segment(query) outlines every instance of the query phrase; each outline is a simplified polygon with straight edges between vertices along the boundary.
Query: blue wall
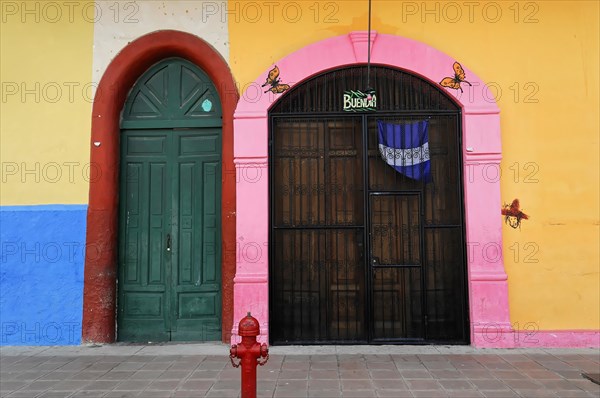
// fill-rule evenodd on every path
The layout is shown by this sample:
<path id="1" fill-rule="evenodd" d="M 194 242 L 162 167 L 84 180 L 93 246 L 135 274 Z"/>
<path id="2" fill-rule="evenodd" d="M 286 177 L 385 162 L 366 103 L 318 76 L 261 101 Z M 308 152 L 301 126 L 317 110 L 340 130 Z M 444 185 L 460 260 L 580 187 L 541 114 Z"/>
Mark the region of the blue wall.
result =
<path id="1" fill-rule="evenodd" d="M 81 340 L 83 289 L 83 278 L 87 205 L 49 205 L 45 206 L 0 206 L 0 345 L 79 345 Z"/>

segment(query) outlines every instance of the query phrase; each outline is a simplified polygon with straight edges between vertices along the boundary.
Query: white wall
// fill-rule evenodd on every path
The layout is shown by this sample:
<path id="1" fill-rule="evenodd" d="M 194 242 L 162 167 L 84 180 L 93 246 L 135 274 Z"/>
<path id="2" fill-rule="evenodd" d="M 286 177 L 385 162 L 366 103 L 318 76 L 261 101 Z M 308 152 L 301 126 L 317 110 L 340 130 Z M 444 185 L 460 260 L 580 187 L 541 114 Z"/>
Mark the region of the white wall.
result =
<path id="1" fill-rule="evenodd" d="M 211 45 L 229 62 L 229 43 L 226 12 L 226 1 L 186 1 L 172 0 L 168 1 L 152 0 L 120 1 L 102 1 L 95 2 L 95 9 L 89 8 L 89 18 L 95 19 L 94 32 L 93 65 L 93 82 L 98 83 L 112 59 L 130 42 L 148 33 L 159 30 L 171 29 L 188 32 L 201 38 Z"/>

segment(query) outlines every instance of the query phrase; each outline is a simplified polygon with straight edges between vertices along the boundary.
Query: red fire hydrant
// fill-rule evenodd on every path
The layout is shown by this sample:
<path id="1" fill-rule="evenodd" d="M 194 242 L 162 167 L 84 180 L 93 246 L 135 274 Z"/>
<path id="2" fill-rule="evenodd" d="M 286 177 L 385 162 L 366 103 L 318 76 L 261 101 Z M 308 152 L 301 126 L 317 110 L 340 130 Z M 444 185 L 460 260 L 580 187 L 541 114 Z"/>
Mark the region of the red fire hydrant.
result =
<path id="1" fill-rule="evenodd" d="M 247 317 L 243 318 L 239 324 L 238 333 L 242 338 L 242 343 L 239 345 L 233 345 L 230 350 L 230 358 L 233 366 L 236 367 L 242 366 L 241 389 L 241 398 L 255 398 L 257 393 L 257 370 L 256 372 L 257 365 L 264 366 L 267 362 L 269 357 L 267 345 L 263 343 L 262 345 L 258 343 L 256 337 L 260 334 L 259 323 L 248 311 Z M 240 358 L 240 362 L 236 364 L 233 358 Z M 263 361 L 258 360 L 264 357 Z"/>

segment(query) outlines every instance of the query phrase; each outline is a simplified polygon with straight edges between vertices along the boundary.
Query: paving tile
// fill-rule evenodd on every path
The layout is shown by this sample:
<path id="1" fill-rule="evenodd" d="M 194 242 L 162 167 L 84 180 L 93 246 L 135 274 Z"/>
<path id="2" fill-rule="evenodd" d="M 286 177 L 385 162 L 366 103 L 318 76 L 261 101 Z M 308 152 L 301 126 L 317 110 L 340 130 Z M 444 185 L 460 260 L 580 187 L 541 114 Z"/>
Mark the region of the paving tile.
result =
<path id="1" fill-rule="evenodd" d="M 589 398 L 593 397 L 597 398 L 599 396 L 598 394 L 594 395 L 588 392 L 581 390 L 573 390 L 571 391 L 563 391 L 557 392 L 557 397 L 564 398 Z"/>
<path id="2" fill-rule="evenodd" d="M 0 380 L 0 391 L 15 391 L 27 385 L 29 383 L 22 381 L 5 381 L 1 379 Z"/>
<path id="3" fill-rule="evenodd" d="M 412 393 L 414 397 L 421 398 L 431 398 L 444 397 L 444 398 L 448 396 L 446 392 L 442 390 L 422 390 L 412 391 L 411 389 L 411 393 Z"/>
<path id="4" fill-rule="evenodd" d="M 218 378 L 221 380 L 239 380 L 241 377 L 241 370 L 239 369 L 225 369 L 227 370 L 223 370 L 218 374 Z M 264 372 L 259 368 L 259 372 L 257 372 L 257 377 L 260 378 L 265 376 Z"/>
<path id="5" fill-rule="evenodd" d="M 310 358 L 310 362 L 312 363 L 325 362 L 330 362 L 337 363 L 338 359 L 337 360 L 337 356 L 331 355 L 311 355 Z"/>
<path id="6" fill-rule="evenodd" d="M 418 380 L 414 379 L 414 380 L 407 379 L 405 381 L 407 385 L 411 391 L 424 390 L 443 390 L 439 383 L 435 380 Z"/>
<path id="7" fill-rule="evenodd" d="M 341 384 L 339 380 L 309 380 L 308 382 L 308 386 L 309 390 L 340 390 L 341 386 Z"/>
<path id="8" fill-rule="evenodd" d="M 160 391 L 169 390 L 174 390 L 180 382 L 179 380 L 154 380 L 156 381 L 152 381 L 149 386 L 148 384 L 147 390 L 162 390 Z"/>
<path id="9" fill-rule="evenodd" d="M 96 390 L 98 391 L 85 390 L 81 390 L 76 392 L 68 398 L 98 398 L 103 397 L 106 395 L 106 391 Z"/>
<path id="10" fill-rule="evenodd" d="M 9 395 L 10 398 L 36 398 L 44 392 L 36 391 L 38 392 L 32 391 L 18 391 Z"/>
<path id="11" fill-rule="evenodd" d="M 145 364 L 144 362 L 122 362 L 112 369 L 114 371 L 127 371 L 136 370 L 136 371 L 142 368 Z"/>
<path id="12" fill-rule="evenodd" d="M 438 370 L 452 370 L 456 369 L 454 365 L 451 363 L 447 361 L 434 361 L 432 362 L 423 362 L 424 366 L 429 370 L 437 369 Z"/>
<path id="13" fill-rule="evenodd" d="M 503 380 L 506 384 L 514 390 L 521 389 L 525 389 L 532 390 L 539 389 L 542 385 L 534 381 L 528 380 L 519 380 L 507 379 L 503 379 Z"/>
<path id="14" fill-rule="evenodd" d="M 138 397 L 149 398 L 170 398 L 174 392 L 170 391 L 144 391 L 138 395 L 140 396 Z"/>
<path id="15" fill-rule="evenodd" d="M 132 376 L 135 372 L 133 371 L 110 371 L 106 373 L 99 377 L 99 380 L 123 380 L 127 378 Z"/>
<path id="16" fill-rule="evenodd" d="M 541 389 L 514 389 L 520 396 L 526 398 L 553 398 L 557 397 L 557 392 L 553 390 Z"/>
<path id="17" fill-rule="evenodd" d="M 198 390 L 193 392 L 191 391 L 186 391 L 178 390 L 180 391 L 176 391 L 170 395 L 170 398 L 195 398 L 202 397 L 209 391 L 207 390 Z"/>
<path id="18" fill-rule="evenodd" d="M 33 382 L 25 386 L 22 390 L 31 391 L 44 391 L 49 389 L 53 386 L 59 383 L 59 381 L 33 381 Z"/>
<path id="19" fill-rule="evenodd" d="M 370 377 L 370 372 L 367 370 L 348 370 L 340 369 L 339 374 L 341 379 L 369 379 Z"/>
<path id="20" fill-rule="evenodd" d="M 220 391 L 210 390 L 205 395 L 205 397 L 210 398 L 235 398 L 240 396 L 240 391 L 238 390 L 224 390 Z"/>
<path id="21" fill-rule="evenodd" d="M 535 380 L 551 380 L 562 379 L 562 377 L 558 374 L 552 371 L 544 370 L 527 370 L 522 372 L 525 375 Z"/>
<path id="22" fill-rule="evenodd" d="M 295 362 L 301 362 L 305 363 L 309 361 L 310 359 L 310 355 L 286 355 L 284 359 L 284 361 Z"/>
<path id="23" fill-rule="evenodd" d="M 401 376 L 405 379 L 432 379 L 432 376 L 430 372 L 426 370 L 404 370 L 400 371 Z"/>
<path id="24" fill-rule="evenodd" d="M 279 379 L 285 379 L 296 380 L 300 379 L 305 380 L 303 379 L 308 379 L 308 371 L 301 370 L 297 371 L 287 370 L 289 371 L 281 371 L 279 374 Z"/>
<path id="25" fill-rule="evenodd" d="M 178 388 L 180 390 L 188 391 L 201 390 L 209 390 L 214 384 L 215 383 L 211 380 L 189 380 L 180 384 Z"/>
<path id="26" fill-rule="evenodd" d="M 594 393 L 599 397 L 600 397 L 600 385 L 598 385 L 594 383 L 589 380 L 583 378 L 579 380 L 569 380 L 569 382 L 577 386 L 582 390 Z"/>
<path id="27" fill-rule="evenodd" d="M 46 371 L 26 371 L 24 372 L 20 372 L 14 375 L 13 379 L 15 380 L 32 381 L 36 380 L 50 372 Z"/>
<path id="28" fill-rule="evenodd" d="M 437 381 L 444 389 L 449 390 L 474 390 L 475 388 L 473 384 L 466 380 L 461 380 L 455 379 L 457 380 L 439 380 Z"/>
<path id="29" fill-rule="evenodd" d="M 433 370 L 429 371 L 430 374 L 433 378 L 438 379 L 459 379 L 467 377 L 463 375 L 464 374 L 457 370 L 446 370 L 440 369 L 442 370 Z"/>
<path id="30" fill-rule="evenodd" d="M 371 380 L 367 379 L 363 380 L 352 380 L 342 379 L 341 381 L 342 385 L 342 389 L 344 393 L 355 390 L 361 390 L 372 389 L 373 387 Z"/>
<path id="31" fill-rule="evenodd" d="M 484 397 L 489 398 L 511 398 L 520 397 L 517 393 L 509 389 L 501 391 L 480 391 L 480 392 Z"/>
<path id="32" fill-rule="evenodd" d="M 78 371 L 64 371 L 56 370 L 58 371 L 53 371 L 42 376 L 37 379 L 38 380 L 58 380 L 60 381 L 71 378 L 75 375 L 79 373 Z"/>
<path id="33" fill-rule="evenodd" d="M 90 380 L 67 380 L 58 383 L 52 386 L 50 390 L 56 391 L 75 391 L 81 389 L 90 384 Z"/>
<path id="34" fill-rule="evenodd" d="M 197 370 L 193 372 L 192 372 L 188 378 L 189 379 L 213 379 L 218 377 L 220 373 L 219 371 L 207 370 Z"/>
<path id="35" fill-rule="evenodd" d="M 191 370 L 185 371 L 187 370 L 166 370 L 157 378 L 160 380 L 182 380 L 186 378 L 191 374 Z"/>
<path id="36" fill-rule="evenodd" d="M 499 379 L 508 380 L 526 380 L 530 379 L 524 372 L 520 372 L 511 370 L 491 370 L 490 373 L 495 377 Z"/>
<path id="37" fill-rule="evenodd" d="M 576 361 L 571 361 L 568 363 L 572 368 L 579 369 L 587 373 L 600 373 L 600 364 L 596 362 L 588 360 L 580 360 Z"/>
<path id="38" fill-rule="evenodd" d="M 509 390 L 510 388 L 502 381 L 495 379 L 470 379 L 470 382 L 478 389 L 482 391 L 487 390 L 485 391 L 492 390 Z"/>
<path id="39" fill-rule="evenodd" d="M 64 398 L 68 395 L 66 395 L 65 396 L 66 392 L 60 391 L 46 391 L 36 396 L 36 398 Z M 72 394 L 70 393 L 67 394 L 70 395 Z"/>
<path id="40" fill-rule="evenodd" d="M 281 390 L 301 390 L 306 391 L 308 388 L 308 381 L 302 380 L 294 380 L 278 379 L 276 385 L 276 389 Z"/>
<path id="41" fill-rule="evenodd" d="M 141 369 L 144 370 L 158 370 L 163 371 L 167 369 L 171 366 L 171 363 L 167 362 L 151 362 L 143 365 Z"/>
<path id="42" fill-rule="evenodd" d="M 93 381 L 89 384 L 85 386 L 82 390 L 93 391 L 103 390 L 106 391 L 114 389 L 121 381 L 117 380 L 96 380 L 98 381 Z"/>
<path id="43" fill-rule="evenodd" d="M 337 362 L 314 362 L 310 364 L 310 369 L 313 370 L 337 370 L 338 366 Z"/>
<path id="44" fill-rule="evenodd" d="M 479 398 L 484 396 L 481 392 L 474 390 L 446 390 L 445 393 L 447 397 L 456 398 Z"/>
<path id="45" fill-rule="evenodd" d="M 395 390 L 389 389 L 391 390 L 377 390 L 376 393 L 378 397 L 386 397 L 405 398 L 411 398 L 415 396 L 409 391 L 407 390 Z"/>
<path id="46" fill-rule="evenodd" d="M 467 369 L 459 371 L 463 374 L 465 378 L 472 379 L 484 379 L 486 380 L 495 379 L 495 378 L 490 371 L 485 370 Z"/>
<path id="47" fill-rule="evenodd" d="M 407 385 L 403 380 L 399 379 L 387 379 L 377 380 L 372 380 L 373 387 L 378 390 L 404 390 L 409 389 Z"/>
<path id="48" fill-rule="evenodd" d="M 106 371 L 95 371 L 85 370 L 81 372 L 74 375 L 69 378 L 72 380 L 96 380 L 98 379 L 102 376 L 108 372 Z"/>
<path id="49" fill-rule="evenodd" d="M 342 392 L 339 390 L 309 390 L 308 393 L 308 397 L 313 398 L 326 398 L 343 397 Z"/>
<path id="50" fill-rule="evenodd" d="M 392 362 L 367 362 L 367 368 L 370 370 L 396 370 L 396 365 Z"/>
<path id="51" fill-rule="evenodd" d="M 154 380 L 126 380 L 123 381 L 113 388 L 114 390 L 123 391 L 141 391 L 148 387 Z"/>
<path id="52" fill-rule="evenodd" d="M 370 374 L 371 379 L 397 379 L 402 378 L 401 373 L 395 369 L 393 370 L 373 370 L 369 372 Z"/>
<path id="53" fill-rule="evenodd" d="M 347 390 L 349 391 L 344 390 L 342 393 L 343 398 L 349 397 L 366 398 L 373 397 L 377 397 L 376 392 L 370 389 L 365 389 L 363 390 L 359 389 L 356 389 L 352 390 Z"/>
<path id="54" fill-rule="evenodd" d="M 284 362 L 281 367 L 282 370 L 308 370 L 310 367 L 310 362 L 306 361 L 308 362 Z"/>
<path id="55" fill-rule="evenodd" d="M 309 379 L 333 379 L 337 380 L 340 376 L 337 370 L 312 370 L 310 371 L 309 372 Z"/>
<path id="56" fill-rule="evenodd" d="M 140 397 L 140 392 L 126 391 L 112 391 L 103 396 L 106 398 L 127 398 Z M 143 397 L 150 397 L 145 391 Z"/>
<path id="57" fill-rule="evenodd" d="M 284 390 L 277 388 L 276 388 L 274 392 L 274 397 L 289 398 L 304 397 L 308 397 L 308 392 L 306 391 L 294 390 Z"/>
<path id="58" fill-rule="evenodd" d="M 363 356 L 366 361 L 369 362 L 378 362 L 387 363 L 391 361 L 391 356 L 388 354 L 368 354 Z"/>

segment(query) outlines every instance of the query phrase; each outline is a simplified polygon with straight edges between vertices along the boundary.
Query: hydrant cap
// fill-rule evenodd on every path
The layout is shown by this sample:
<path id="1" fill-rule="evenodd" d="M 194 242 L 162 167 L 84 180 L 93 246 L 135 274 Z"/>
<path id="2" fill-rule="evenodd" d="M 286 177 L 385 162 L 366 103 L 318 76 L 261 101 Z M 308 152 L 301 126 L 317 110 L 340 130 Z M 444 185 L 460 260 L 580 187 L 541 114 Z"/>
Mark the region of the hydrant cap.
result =
<path id="1" fill-rule="evenodd" d="M 259 323 L 257 319 L 253 317 L 249 314 L 241 320 L 239 324 L 238 331 L 238 336 L 257 336 L 260 334 Z"/>

